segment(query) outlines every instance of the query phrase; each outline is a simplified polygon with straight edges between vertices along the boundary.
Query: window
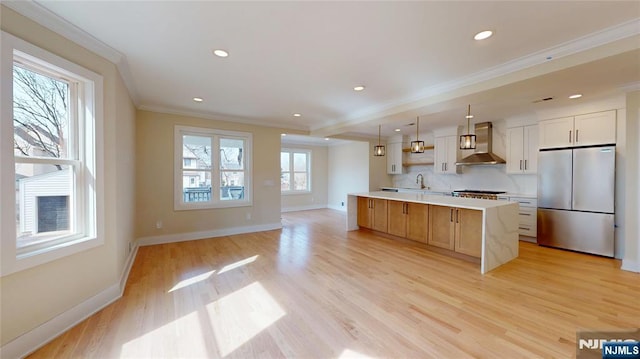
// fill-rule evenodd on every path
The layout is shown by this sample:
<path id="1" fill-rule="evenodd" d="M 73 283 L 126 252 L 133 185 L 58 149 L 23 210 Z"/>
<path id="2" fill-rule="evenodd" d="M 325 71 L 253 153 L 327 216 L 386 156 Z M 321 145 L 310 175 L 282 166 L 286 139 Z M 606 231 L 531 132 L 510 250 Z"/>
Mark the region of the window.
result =
<path id="1" fill-rule="evenodd" d="M 310 164 L 311 150 L 303 150 L 283 149 L 281 152 L 281 192 L 284 193 L 307 192 L 311 192 L 311 169 Z"/>
<path id="2" fill-rule="evenodd" d="M 193 127 L 175 126 L 176 169 L 174 209 L 180 210 L 246 206 L 251 204 L 250 181 L 251 157 L 250 159 L 252 137 L 250 133 L 235 132 Z"/>
<path id="3" fill-rule="evenodd" d="M 2 117 L 14 120 L 2 122 L 0 134 L 4 153 L 11 151 L 11 156 L 1 156 L 3 173 L 0 181 L 3 193 L 15 192 L 15 196 L 3 196 L 1 208 L 16 208 L 13 213 L 3 212 L 0 216 L 2 227 L 2 275 L 7 274 L 102 244 L 99 198 L 103 194 L 100 169 L 102 150 L 95 133 L 102 133 L 101 111 L 102 91 L 102 77 L 92 72 L 3 32 L 2 37 L 2 79 L 12 79 L 2 83 L 3 104 L 12 103 L 12 106 L 3 106 Z"/>

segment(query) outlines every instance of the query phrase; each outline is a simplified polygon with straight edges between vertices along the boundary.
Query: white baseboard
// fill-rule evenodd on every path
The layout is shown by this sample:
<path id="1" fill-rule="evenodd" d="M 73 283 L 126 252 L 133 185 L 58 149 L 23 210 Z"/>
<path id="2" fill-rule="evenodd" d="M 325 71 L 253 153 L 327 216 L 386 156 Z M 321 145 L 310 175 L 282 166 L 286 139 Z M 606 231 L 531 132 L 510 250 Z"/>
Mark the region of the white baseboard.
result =
<path id="1" fill-rule="evenodd" d="M 628 260 L 623 259 L 621 269 L 627 271 L 635 272 L 640 273 L 640 262 L 636 261 Z"/>
<path id="2" fill-rule="evenodd" d="M 328 205 L 327 208 L 344 212 L 346 212 L 346 206 L 330 205 Z"/>
<path id="3" fill-rule="evenodd" d="M 214 230 L 174 234 L 155 236 L 151 236 L 138 238 L 137 243 L 140 246 L 144 246 L 160 244 L 171 243 L 193 240 L 217 237 L 239 234 L 258 232 L 278 229 L 282 229 L 282 224 L 279 222 L 261 225 L 227 228 Z"/>
<path id="4" fill-rule="evenodd" d="M 313 210 L 318 209 L 323 209 L 327 208 L 327 207 L 326 203 L 325 205 L 312 205 L 298 206 L 282 208 L 280 213 L 283 213 L 297 211 Z"/>
<path id="5" fill-rule="evenodd" d="M 121 297 L 122 293 L 121 290 L 122 284 L 114 284 L 103 291 L 33 329 L 12 340 L 0 348 L 0 357 L 5 358 L 23 358 L 54 339 L 58 336 L 97 312 Z"/>
<path id="6" fill-rule="evenodd" d="M 25 357 L 54 339 L 58 336 L 115 301 L 122 296 L 131 269 L 135 260 L 137 254 L 138 246 L 134 244 L 121 275 L 120 282 L 111 286 L 94 296 L 77 305 L 35 328 L 25 333 L 6 344 L 0 348 L 0 357 L 5 358 L 20 358 Z"/>

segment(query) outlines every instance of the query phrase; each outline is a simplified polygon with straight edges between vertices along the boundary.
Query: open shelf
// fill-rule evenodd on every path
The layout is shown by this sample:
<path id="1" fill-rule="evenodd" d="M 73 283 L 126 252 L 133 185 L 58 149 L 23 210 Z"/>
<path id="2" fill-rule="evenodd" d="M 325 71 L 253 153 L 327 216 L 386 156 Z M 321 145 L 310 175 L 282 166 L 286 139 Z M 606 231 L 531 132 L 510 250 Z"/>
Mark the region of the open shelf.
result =
<path id="1" fill-rule="evenodd" d="M 415 166 L 419 166 L 434 165 L 434 162 L 406 162 L 402 164 L 404 167 Z"/>
<path id="2" fill-rule="evenodd" d="M 433 150 L 434 148 L 434 146 L 432 145 L 428 146 L 423 146 L 424 150 Z M 403 148 L 402 151 L 405 152 L 411 152 L 411 149 L 409 148 Z"/>

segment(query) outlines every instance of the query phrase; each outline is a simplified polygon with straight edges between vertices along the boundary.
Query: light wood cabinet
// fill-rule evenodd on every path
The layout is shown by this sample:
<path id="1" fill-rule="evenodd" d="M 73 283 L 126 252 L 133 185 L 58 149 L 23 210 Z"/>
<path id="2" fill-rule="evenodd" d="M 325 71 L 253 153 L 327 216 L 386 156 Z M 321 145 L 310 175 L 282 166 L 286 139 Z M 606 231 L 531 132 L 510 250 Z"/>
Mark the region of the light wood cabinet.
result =
<path id="1" fill-rule="evenodd" d="M 455 231 L 454 214 L 455 208 L 445 206 L 429 205 L 429 229 L 428 244 L 434 246 L 451 250 L 454 250 L 454 239 Z"/>
<path id="2" fill-rule="evenodd" d="M 512 128 L 507 129 L 507 144 L 506 173 L 511 174 L 535 174 L 537 171 L 538 135 L 538 125 L 531 125 Z"/>
<path id="3" fill-rule="evenodd" d="M 387 159 L 387 174 L 403 174 L 403 169 L 402 165 L 403 159 L 402 142 L 387 143 L 386 155 Z"/>
<path id="4" fill-rule="evenodd" d="M 461 208 L 457 208 L 455 217 L 455 236 L 454 240 L 455 244 L 455 251 L 464 254 L 475 257 L 481 257 L 482 247 L 482 212 L 478 210 L 465 209 Z"/>
<path id="5" fill-rule="evenodd" d="M 387 208 L 387 200 L 381 199 L 362 197 L 358 197 L 358 209 L 357 218 L 358 226 L 371 229 L 382 232 L 387 232 L 387 215 L 388 217 Z"/>
<path id="6" fill-rule="evenodd" d="M 585 146 L 607 144 L 616 144 L 616 110 L 602 112 L 555 119 L 545 120 L 539 122 L 539 144 L 540 149 Z"/>
<path id="7" fill-rule="evenodd" d="M 427 243 L 428 213 L 428 205 L 410 202 L 388 201 L 388 233 L 394 235 L 425 243 Z"/>
<path id="8" fill-rule="evenodd" d="M 481 256 L 482 238 L 482 211 L 442 206 L 431 205 L 429 211 L 429 233 L 428 244 L 434 246 L 456 251 L 456 252 L 479 258 Z"/>
<path id="9" fill-rule="evenodd" d="M 459 173 L 458 165 L 456 166 L 458 150 L 459 145 L 457 136 L 444 136 L 435 138 L 434 155 L 434 172 L 440 174 L 452 174 Z"/>

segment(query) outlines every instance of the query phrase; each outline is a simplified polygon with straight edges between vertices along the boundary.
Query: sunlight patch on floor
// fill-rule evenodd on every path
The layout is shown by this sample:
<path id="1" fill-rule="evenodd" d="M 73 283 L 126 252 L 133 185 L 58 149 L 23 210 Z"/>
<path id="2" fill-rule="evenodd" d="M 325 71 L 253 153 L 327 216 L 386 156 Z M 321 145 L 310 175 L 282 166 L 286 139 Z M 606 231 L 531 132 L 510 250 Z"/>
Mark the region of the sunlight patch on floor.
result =
<path id="1" fill-rule="evenodd" d="M 345 349 L 338 358 L 339 359 L 374 359 L 374 357 L 371 357 L 355 351 L 349 349 Z"/>
<path id="2" fill-rule="evenodd" d="M 258 257 L 258 255 L 254 255 L 256 256 L 249 257 L 243 260 L 224 266 L 218 273 L 218 275 L 245 265 L 254 262 Z"/>
<path id="3" fill-rule="evenodd" d="M 174 291 L 188 286 L 205 280 L 209 278 L 209 277 L 217 271 L 213 270 L 186 279 L 181 281 L 178 283 L 168 291 L 169 293 Z"/>
<path id="4" fill-rule="evenodd" d="M 211 325 L 214 331 L 220 355 L 224 357 L 239 348 L 285 315 L 285 312 L 259 282 L 254 282 L 249 285 L 207 305 L 206 307 Z"/>
<path id="5" fill-rule="evenodd" d="M 201 327 L 197 310 L 167 323 L 132 340 L 122 345 L 121 352 L 119 357 L 124 358 L 138 358 L 165 357 L 172 354 L 179 355 L 183 357 L 198 357 L 203 358 L 211 356 L 207 351 L 207 346 L 202 335 L 193 335 L 193 333 L 201 333 Z"/>

